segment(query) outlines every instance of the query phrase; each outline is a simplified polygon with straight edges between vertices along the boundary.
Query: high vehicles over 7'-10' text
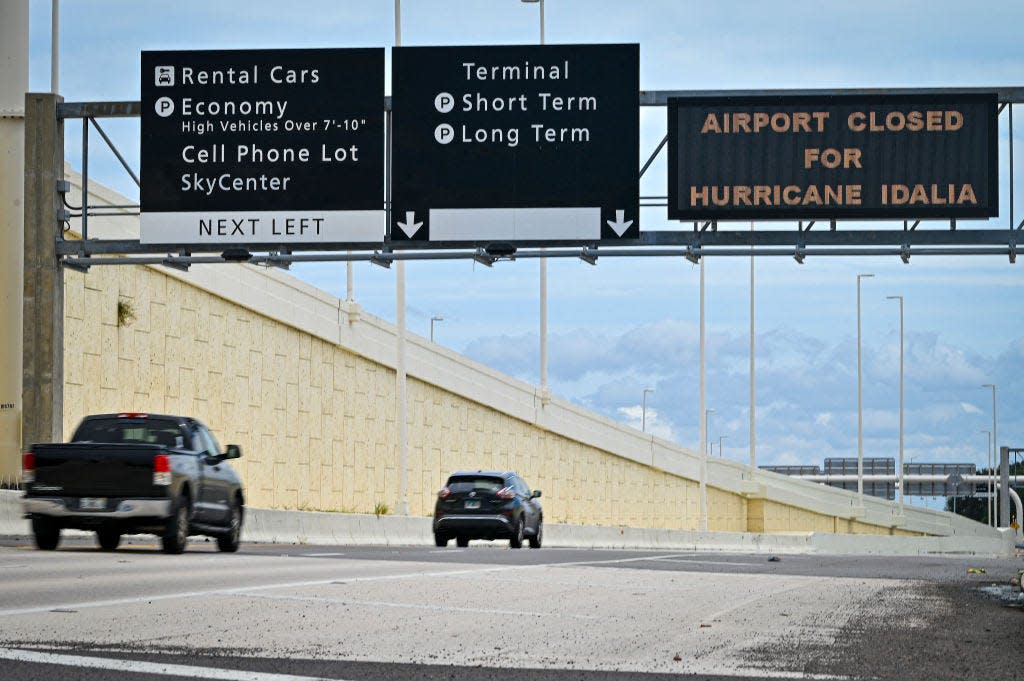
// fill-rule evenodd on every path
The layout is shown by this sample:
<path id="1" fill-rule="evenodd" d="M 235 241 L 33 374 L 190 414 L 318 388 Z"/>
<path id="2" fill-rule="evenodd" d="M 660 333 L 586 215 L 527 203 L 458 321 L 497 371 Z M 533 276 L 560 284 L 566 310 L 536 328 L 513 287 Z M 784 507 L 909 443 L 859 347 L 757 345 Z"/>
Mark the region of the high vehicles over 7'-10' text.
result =
<path id="1" fill-rule="evenodd" d="M 229 445 L 223 453 L 209 430 L 197 420 L 188 417 L 135 413 L 88 415 L 77 428 L 69 444 L 35 444 L 23 457 L 23 478 L 26 488 L 23 506 L 39 550 L 57 549 L 62 528 L 96 531 L 101 550 L 116 550 L 123 534 L 150 533 L 160 536 L 164 552 L 177 553 L 184 551 L 189 536 L 203 534 L 215 537 L 220 551 L 237 552 L 244 513 L 244 493 L 240 478 L 226 461 L 242 456 L 238 445 Z"/>

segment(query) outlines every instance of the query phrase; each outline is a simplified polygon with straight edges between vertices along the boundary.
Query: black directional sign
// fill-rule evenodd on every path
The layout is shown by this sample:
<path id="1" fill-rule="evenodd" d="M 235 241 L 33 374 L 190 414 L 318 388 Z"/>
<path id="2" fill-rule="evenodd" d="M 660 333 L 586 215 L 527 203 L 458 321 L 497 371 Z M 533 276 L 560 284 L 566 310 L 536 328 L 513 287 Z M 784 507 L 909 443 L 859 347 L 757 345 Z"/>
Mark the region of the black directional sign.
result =
<path id="1" fill-rule="evenodd" d="M 141 175 L 141 242 L 190 244 L 219 243 L 234 245 L 307 243 L 336 244 L 383 243 L 385 229 L 383 145 L 384 49 L 306 49 L 290 50 L 142 52 Z"/>
<path id="2" fill-rule="evenodd" d="M 565 45 L 396 48 L 393 52 L 393 188 L 390 233 L 393 242 L 484 244 L 499 242 L 536 244 L 626 242 L 639 238 L 638 193 L 639 123 L 639 46 L 631 45 Z"/>
<path id="3" fill-rule="evenodd" d="M 986 217 L 998 215 L 997 101 L 995 93 L 955 93 L 943 94 L 744 96 L 671 98 L 668 107 L 669 151 L 669 217 L 673 219 L 939 218 Z"/>

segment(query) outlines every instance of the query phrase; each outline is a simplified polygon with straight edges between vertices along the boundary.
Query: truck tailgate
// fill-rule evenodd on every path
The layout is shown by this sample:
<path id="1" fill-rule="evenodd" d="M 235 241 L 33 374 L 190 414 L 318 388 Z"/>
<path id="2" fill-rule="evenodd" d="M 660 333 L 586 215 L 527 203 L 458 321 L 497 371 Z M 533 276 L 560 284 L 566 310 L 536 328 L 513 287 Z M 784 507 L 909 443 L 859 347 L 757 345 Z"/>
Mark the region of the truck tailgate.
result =
<path id="1" fill-rule="evenodd" d="M 155 455 L 166 451 L 160 445 L 92 443 L 72 443 L 68 444 L 43 444 L 32 447 L 35 455 L 36 495 L 50 493 L 61 496 L 150 497 L 166 495 L 166 488 L 153 486 L 153 460 Z"/>

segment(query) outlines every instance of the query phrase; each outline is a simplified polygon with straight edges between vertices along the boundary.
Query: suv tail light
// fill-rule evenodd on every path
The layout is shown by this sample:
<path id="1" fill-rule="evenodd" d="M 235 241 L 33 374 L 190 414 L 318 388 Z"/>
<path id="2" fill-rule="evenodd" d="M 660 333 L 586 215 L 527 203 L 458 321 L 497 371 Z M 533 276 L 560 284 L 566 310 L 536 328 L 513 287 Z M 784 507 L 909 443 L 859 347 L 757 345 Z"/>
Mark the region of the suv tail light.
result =
<path id="1" fill-rule="evenodd" d="M 158 454 L 154 456 L 153 465 L 153 486 L 169 486 L 171 483 L 170 460 L 169 455 L 163 454 Z"/>
<path id="2" fill-rule="evenodd" d="M 445 499 L 451 495 L 451 490 L 447 486 L 438 492 L 438 499 Z"/>
<path id="3" fill-rule="evenodd" d="M 497 492 L 496 495 L 498 497 L 505 500 L 509 500 L 514 499 L 516 495 L 512 487 L 510 486 L 502 489 Z"/>
<path id="4" fill-rule="evenodd" d="M 35 454 L 31 452 L 25 452 L 23 455 L 22 480 L 24 484 L 32 484 L 35 480 Z"/>

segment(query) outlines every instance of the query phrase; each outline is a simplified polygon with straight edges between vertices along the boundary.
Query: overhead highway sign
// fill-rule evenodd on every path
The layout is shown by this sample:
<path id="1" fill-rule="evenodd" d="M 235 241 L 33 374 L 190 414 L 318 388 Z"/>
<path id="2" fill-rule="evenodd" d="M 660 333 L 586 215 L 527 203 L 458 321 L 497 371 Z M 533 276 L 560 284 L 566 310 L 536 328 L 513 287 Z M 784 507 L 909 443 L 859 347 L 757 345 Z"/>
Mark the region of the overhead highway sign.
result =
<path id="1" fill-rule="evenodd" d="M 142 52 L 141 153 L 141 243 L 220 243 L 230 245 L 314 243 L 345 244 L 383 243 L 385 230 L 384 191 L 383 49 L 329 49 Z"/>
<path id="2" fill-rule="evenodd" d="M 623 243 L 639 238 L 638 191 L 639 123 L 639 46 L 631 45 L 568 45 L 440 47 L 400 47 L 393 50 L 393 144 L 391 240 L 395 244 L 470 243 Z"/>
<path id="3" fill-rule="evenodd" d="M 998 216 L 997 98 L 995 93 L 955 93 L 939 95 L 903 94 L 882 95 L 677 97 L 668 100 L 669 149 L 669 218 L 691 220 L 851 218 L 974 218 Z"/>

